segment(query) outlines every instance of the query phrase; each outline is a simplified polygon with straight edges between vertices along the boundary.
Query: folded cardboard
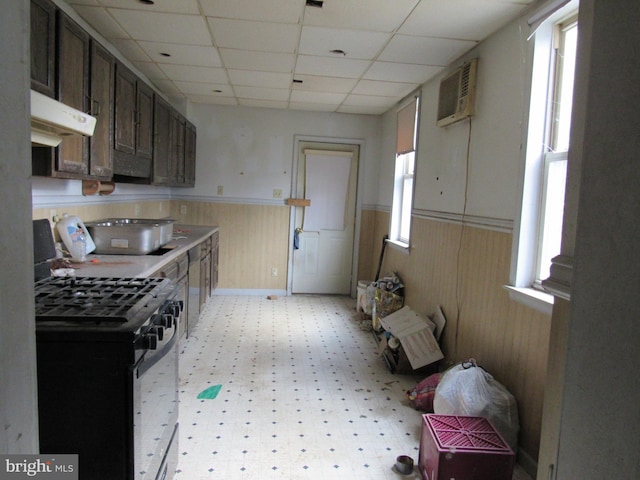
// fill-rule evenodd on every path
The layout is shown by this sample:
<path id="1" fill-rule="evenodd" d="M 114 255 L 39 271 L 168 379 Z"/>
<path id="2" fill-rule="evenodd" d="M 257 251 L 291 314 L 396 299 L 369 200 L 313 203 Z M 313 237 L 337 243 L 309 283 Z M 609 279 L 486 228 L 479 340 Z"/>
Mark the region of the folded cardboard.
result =
<path id="1" fill-rule="evenodd" d="M 433 331 L 435 327 L 432 322 L 422 317 L 416 312 L 406 306 L 393 313 L 380 319 L 380 323 L 385 330 L 398 339 L 413 369 L 417 369 L 441 360 L 444 356 L 434 336 Z"/>

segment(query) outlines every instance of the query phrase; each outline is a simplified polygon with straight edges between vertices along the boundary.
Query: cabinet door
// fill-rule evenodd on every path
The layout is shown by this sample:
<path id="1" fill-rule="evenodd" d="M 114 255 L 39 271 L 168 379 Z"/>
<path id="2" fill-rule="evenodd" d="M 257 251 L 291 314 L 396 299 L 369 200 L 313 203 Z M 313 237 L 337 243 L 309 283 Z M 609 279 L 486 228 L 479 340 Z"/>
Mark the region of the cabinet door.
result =
<path id="1" fill-rule="evenodd" d="M 31 0 L 30 9 L 30 42 L 31 88 L 43 94 L 51 97 L 55 97 L 55 56 L 56 46 L 55 27 L 56 7 L 50 0 Z"/>
<path id="2" fill-rule="evenodd" d="M 119 152 L 134 155 L 136 150 L 135 139 L 135 122 L 136 96 L 136 78 L 134 74 L 117 62 L 115 76 L 115 95 L 114 112 L 115 118 L 114 149 Z"/>
<path id="3" fill-rule="evenodd" d="M 219 233 L 215 232 L 212 236 L 211 259 L 211 293 L 217 288 L 218 284 L 218 273 L 219 251 Z"/>
<path id="4" fill-rule="evenodd" d="M 195 172 L 196 150 L 196 127 L 187 120 L 185 128 L 185 136 L 184 163 L 185 167 L 184 171 L 185 177 L 184 185 L 191 187 L 195 186 Z"/>
<path id="5" fill-rule="evenodd" d="M 185 147 L 184 143 L 185 139 L 185 120 L 178 112 L 174 111 L 172 115 L 171 124 L 172 151 L 171 160 L 171 184 L 175 186 L 181 186 L 184 182 L 184 159 Z"/>
<path id="6" fill-rule="evenodd" d="M 210 297 L 211 287 L 211 253 L 209 252 L 201 259 L 200 264 L 200 287 L 199 291 L 200 299 L 199 298 L 200 312 L 203 306 Z"/>
<path id="7" fill-rule="evenodd" d="M 113 176 L 113 167 L 111 143 L 112 133 L 112 121 L 114 60 L 112 55 L 104 48 L 96 42 L 91 41 L 91 54 L 90 103 L 90 113 L 96 117 L 97 121 L 94 133 L 90 140 L 90 175 L 96 178 L 109 179 Z"/>
<path id="8" fill-rule="evenodd" d="M 170 138 L 171 112 L 171 107 L 163 100 L 156 96 L 154 108 L 154 138 L 153 161 L 153 184 L 158 185 L 168 185 L 170 176 L 170 153 L 172 143 Z"/>
<path id="9" fill-rule="evenodd" d="M 140 81 L 137 81 L 136 102 L 136 154 L 138 157 L 151 160 L 153 149 L 153 108 L 154 98 L 153 91 L 147 85 Z"/>
<path id="10" fill-rule="evenodd" d="M 58 100 L 83 112 L 87 111 L 89 64 L 89 35 L 72 20 L 59 10 L 58 22 L 58 40 L 59 44 L 58 57 Z M 88 137 L 80 136 L 70 136 L 65 138 L 58 148 L 56 171 L 84 175 L 89 174 L 88 163 Z"/>

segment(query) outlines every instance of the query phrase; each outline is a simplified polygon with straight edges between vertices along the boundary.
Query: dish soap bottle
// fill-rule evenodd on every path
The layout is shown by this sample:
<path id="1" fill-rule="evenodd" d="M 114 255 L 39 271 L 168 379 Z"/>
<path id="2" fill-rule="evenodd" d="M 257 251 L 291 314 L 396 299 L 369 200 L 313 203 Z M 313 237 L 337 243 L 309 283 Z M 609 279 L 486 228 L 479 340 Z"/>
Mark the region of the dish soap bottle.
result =
<path id="1" fill-rule="evenodd" d="M 79 262 L 85 262 L 87 254 L 95 250 L 95 245 L 82 221 L 76 216 L 71 216 L 64 214 L 62 219 L 57 224 L 57 228 L 60 236 L 72 258 L 72 261 Z"/>

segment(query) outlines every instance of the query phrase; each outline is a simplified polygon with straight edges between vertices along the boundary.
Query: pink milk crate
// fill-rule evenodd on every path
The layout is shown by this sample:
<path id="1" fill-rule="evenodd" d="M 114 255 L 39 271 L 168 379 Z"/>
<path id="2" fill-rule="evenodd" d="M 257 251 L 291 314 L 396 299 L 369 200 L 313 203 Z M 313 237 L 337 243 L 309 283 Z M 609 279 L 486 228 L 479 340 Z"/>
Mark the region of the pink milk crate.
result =
<path id="1" fill-rule="evenodd" d="M 487 418 L 480 417 L 430 414 L 424 414 L 422 418 L 422 429 L 419 454 L 419 469 L 424 480 L 511 480 L 515 462 L 515 454 Z"/>

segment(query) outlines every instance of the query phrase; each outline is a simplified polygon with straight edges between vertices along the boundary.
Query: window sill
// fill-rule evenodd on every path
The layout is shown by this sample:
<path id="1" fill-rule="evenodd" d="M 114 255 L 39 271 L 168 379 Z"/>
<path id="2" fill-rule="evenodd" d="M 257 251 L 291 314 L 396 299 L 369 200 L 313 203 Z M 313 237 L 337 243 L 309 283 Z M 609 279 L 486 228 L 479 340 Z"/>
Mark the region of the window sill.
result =
<path id="1" fill-rule="evenodd" d="M 396 240 L 387 239 L 386 242 L 393 248 L 406 254 L 409 254 L 409 249 L 410 245 L 406 243 Z"/>
<path id="2" fill-rule="evenodd" d="M 509 285 L 504 285 L 504 287 L 508 292 L 511 300 L 525 305 L 540 312 L 548 315 L 552 314 L 554 299 L 553 295 L 531 288 L 514 287 Z"/>

